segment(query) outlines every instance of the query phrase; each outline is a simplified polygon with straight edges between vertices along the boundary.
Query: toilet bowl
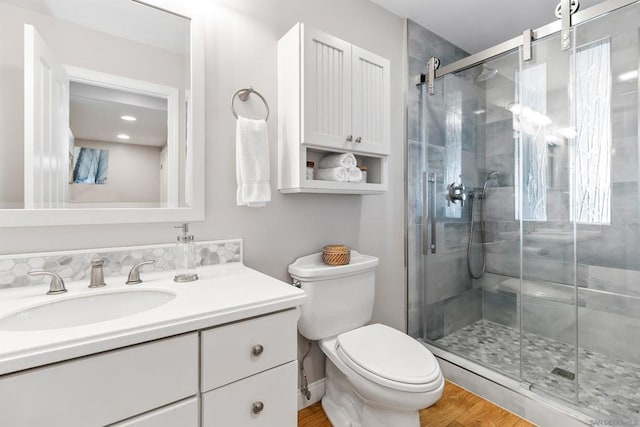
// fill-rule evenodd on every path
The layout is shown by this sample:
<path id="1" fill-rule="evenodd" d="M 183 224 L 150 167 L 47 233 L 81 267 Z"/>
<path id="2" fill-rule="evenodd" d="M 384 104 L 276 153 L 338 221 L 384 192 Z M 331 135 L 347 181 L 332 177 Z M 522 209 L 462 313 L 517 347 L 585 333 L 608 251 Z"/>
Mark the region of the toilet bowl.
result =
<path id="1" fill-rule="evenodd" d="M 314 254 L 300 258 L 289 266 L 289 272 L 297 285 L 307 292 L 307 301 L 303 307 L 298 326 L 300 333 L 308 339 L 317 340 L 326 357 L 326 392 L 321 404 L 334 427 L 420 427 L 418 410 L 434 404 L 442 395 L 444 380 L 439 366 L 435 358 L 428 349 L 407 335 L 390 327 L 380 324 L 365 325 L 371 318 L 373 307 L 377 258 L 351 251 L 351 263 L 343 266 L 327 266 L 322 263 L 321 254 Z"/>
<path id="2" fill-rule="evenodd" d="M 318 342 L 327 359 L 327 391 L 321 402 L 333 426 L 375 426 L 412 427 L 419 426 L 418 410 L 432 405 L 441 397 L 444 384 L 444 380 L 435 357 L 423 346 L 408 336 L 390 327 L 379 324 L 372 324 Z"/>

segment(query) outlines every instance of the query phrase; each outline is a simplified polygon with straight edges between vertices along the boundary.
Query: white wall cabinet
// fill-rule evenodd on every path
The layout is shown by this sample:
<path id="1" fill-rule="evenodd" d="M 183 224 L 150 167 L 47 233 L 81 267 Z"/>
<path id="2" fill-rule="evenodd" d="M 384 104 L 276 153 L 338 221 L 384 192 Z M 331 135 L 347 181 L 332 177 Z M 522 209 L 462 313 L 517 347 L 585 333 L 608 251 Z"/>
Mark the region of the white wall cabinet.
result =
<path id="1" fill-rule="evenodd" d="M 278 47 L 278 113 L 279 140 L 278 187 L 281 192 L 328 192 L 362 194 L 384 192 L 387 188 L 387 157 L 390 151 L 390 64 L 388 60 L 331 35 L 298 23 L 280 39 Z M 358 160 L 369 168 L 367 183 L 347 183 L 306 179 L 306 161 L 317 161 L 321 156 L 333 152 L 352 152 L 358 156 Z"/>
<path id="2" fill-rule="evenodd" d="M 290 309 L 284 311 L 203 330 L 119 349 L 6 375 L 0 377 L 0 425 L 25 427 L 114 425 L 122 427 L 219 426 L 294 427 L 297 422 L 297 367 L 296 334 L 299 309 Z"/>

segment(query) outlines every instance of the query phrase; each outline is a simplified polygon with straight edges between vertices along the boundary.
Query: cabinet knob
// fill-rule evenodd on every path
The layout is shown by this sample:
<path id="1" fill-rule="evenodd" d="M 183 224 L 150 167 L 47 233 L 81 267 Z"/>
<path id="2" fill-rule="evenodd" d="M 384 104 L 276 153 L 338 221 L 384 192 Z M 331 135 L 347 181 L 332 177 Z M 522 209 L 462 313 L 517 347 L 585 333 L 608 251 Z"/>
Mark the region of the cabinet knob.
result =
<path id="1" fill-rule="evenodd" d="M 258 344 L 259 345 L 254 345 L 252 348 L 252 354 L 255 356 L 259 356 L 263 353 L 264 349 L 262 345 Z"/>
<path id="2" fill-rule="evenodd" d="M 346 141 L 349 142 L 353 141 L 353 137 L 352 135 L 348 135 L 346 138 Z"/>
<path id="3" fill-rule="evenodd" d="M 356 143 L 361 143 L 362 139 L 359 135 L 355 140 Z"/>
<path id="4" fill-rule="evenodd" d="M 258 414 L 262 412 L 264 408 L 264 406 L 263 402 L 259 401 L 255 402 L 254 402 L 252 406 L 252 411 L 254 414 Z"/>

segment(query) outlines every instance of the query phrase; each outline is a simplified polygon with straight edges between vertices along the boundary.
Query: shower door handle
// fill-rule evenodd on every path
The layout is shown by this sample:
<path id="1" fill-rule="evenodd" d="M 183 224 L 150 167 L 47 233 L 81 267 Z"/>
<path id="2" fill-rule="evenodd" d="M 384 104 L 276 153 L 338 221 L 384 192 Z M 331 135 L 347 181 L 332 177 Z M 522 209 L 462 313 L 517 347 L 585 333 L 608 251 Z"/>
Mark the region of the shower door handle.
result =
<path id="1" fill-rule="evenodd" d="M 422 218 L 423 244 L 423 255 L 436 254 L 436 187 L 436 173 L 427 173 L 426 170 L 423 174 L 423 214 Z M 429 196 L 431 191 L 431 198 Z M 432 187 L 430 191 L 430 186 Z"/>

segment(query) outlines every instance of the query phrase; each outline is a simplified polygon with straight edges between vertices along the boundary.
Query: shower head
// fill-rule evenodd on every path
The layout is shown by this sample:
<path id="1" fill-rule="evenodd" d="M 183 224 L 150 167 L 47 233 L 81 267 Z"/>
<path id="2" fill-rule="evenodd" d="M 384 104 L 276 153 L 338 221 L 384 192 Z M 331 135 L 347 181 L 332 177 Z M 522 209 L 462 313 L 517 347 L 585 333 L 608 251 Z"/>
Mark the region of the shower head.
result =
<path id="1" fill-rule="evenodd" d="M 495 171 L 490 171 L 487 176 L 486 180 L 488 181 L 492 179 L 496 179 L 500 176 L 500 172 L 493 170 Z"/>
<path id="2" fill-rule="evenodd" d="M 488 80 L 492 78 L 498 73 L 498 69 L 493 69 L 489 67 L 485 64 L 483 64 L 483 69 L 482 71 L 475 79 L 476 82 L 483 82 Z"/>
<path id="3" fill-rule="evenodd" d="M 494 170 L 489 172 L 484 182 L 483 189 L 481 196 L 484 199 L 486 197 L 487 189 L 488 185 L 491 180 L 496 180 L 500 177 L 500 172 Z"/>

